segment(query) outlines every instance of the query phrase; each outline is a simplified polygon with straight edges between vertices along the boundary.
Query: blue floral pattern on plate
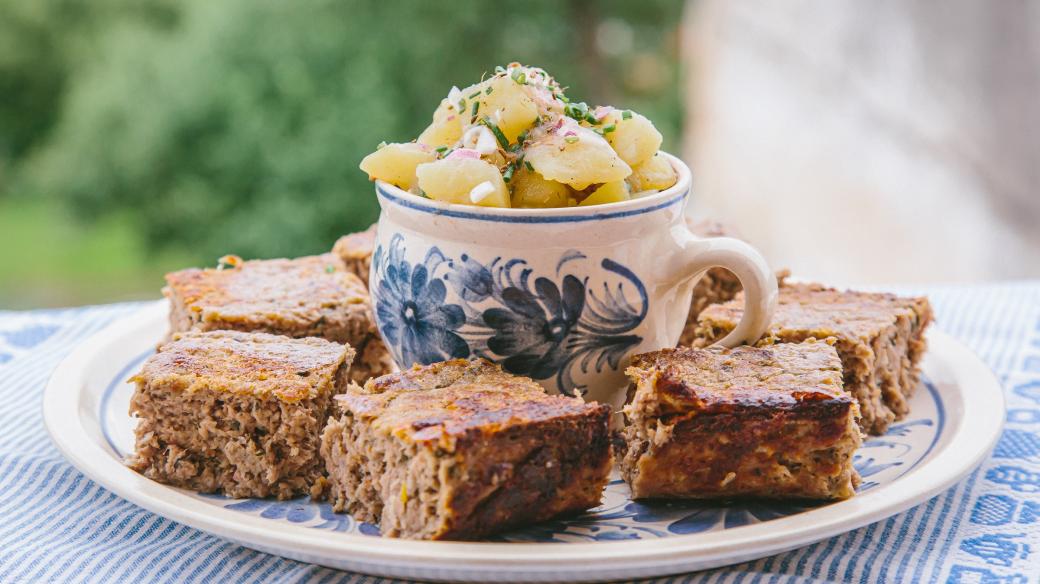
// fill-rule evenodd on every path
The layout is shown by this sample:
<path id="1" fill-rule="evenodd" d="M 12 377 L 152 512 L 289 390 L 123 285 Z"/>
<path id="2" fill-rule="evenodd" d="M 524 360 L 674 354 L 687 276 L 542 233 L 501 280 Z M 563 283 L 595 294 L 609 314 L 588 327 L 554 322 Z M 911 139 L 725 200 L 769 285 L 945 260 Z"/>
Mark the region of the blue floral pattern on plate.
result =
<path id="1" fill-rule="evenodd" d="M 374 283 L 377 288 L 376 314 L 380 329 L 396 361 L 404 366 L 414 363 L 428 364 L 450 358 L 485 357 L 500 363 L 506 371 L 540 380 L 555 379 L 556 388 L 565 393 L 582 392 L 584 388 L 573 379 L 575 368 L 583 372 L 617 369 L 627 351 L 641 342 L 642 337 L 632 332 L 644 321 L 648 308 L 648 296 L 644 284 L 629 268 L 606 258 L 600 262 L 604 281 L 595 283 L 567 272 L 572 263 L 587 261 L 586 255 L 574 250 L 566 252 L 552 275 L 536 275 L 524 260 L 498 257 L 484 264 L 465 254 L 456 259 L 446 257 L 437 246 L 430 249 L 422 262 L 412 266 L 406 259 L 402 235 L 395 234 L 386 248 L 378 245 L 373 255 Z M 452 301 L 448 301 L 448 288 L 453 292 Z"/>

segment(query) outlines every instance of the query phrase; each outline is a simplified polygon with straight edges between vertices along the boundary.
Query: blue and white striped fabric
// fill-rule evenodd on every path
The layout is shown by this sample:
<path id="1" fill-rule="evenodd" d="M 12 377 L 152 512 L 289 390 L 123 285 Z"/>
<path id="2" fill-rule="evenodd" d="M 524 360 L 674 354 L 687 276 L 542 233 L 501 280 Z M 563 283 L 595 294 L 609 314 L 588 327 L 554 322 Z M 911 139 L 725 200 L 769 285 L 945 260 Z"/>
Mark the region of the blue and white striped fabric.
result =
<path id="1" fill-rule="evenodd" d="M 972 347 L 997 374 L 1007 395 L 1008 413 L 1004 434 L 991 458 L 961 483 L 922 505 L 887 520 L 792 552 L 717 570 L 659 580 L 663 582 L 707 582 L 748 583 L 784 581 L 937 582 L 1013 584 L 1040 583 L 1040 281 L 1008 284 L 912 290 L 929 294 L 937 310 L 938 325 Z M 385 582 L 379 579 L 349 574 L 252 551 L 151 514 L 100 488 L 65 462 L 46 437 L 41 418 L 41 392 L 53 368 L 78 343 L 113 320 L 132 312 L 137 306 L 126 304 L 78 309 L 25 312 L 0 312 L 0 497 L 0 582 L 221 582 Z"/>

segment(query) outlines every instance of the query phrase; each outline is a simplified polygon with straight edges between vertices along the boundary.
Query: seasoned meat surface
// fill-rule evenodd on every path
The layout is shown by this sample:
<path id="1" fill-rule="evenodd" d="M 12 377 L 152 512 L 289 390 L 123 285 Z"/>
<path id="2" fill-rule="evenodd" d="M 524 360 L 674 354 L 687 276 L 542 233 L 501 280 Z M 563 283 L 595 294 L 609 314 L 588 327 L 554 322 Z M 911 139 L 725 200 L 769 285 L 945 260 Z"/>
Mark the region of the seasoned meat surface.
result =
<path id="1" fill-rule="evenodd" d="M 425 366 L 371 380 L 364 388 L 354 387 L 336 400 L 341 414 L 327 425 L 323 438 L 322 453 L 328 470 L 331 495 L 337 510 L 345 510 L 362 520 L 378 522 L 384 535 L 417 539 L 475 539 L 498 531 L 598 505 L 612 462 L 608 429 L 609 407 L 545 393 L 537 382 L 505 373 L 486 361 L 457 360 Z"/>
<path id="2" fill-rule="evenodd" d="M 391 370 L 391 360 L 375 326 L 366 285 L 355 275 L 347 271 L 342 261 L 334 253 L 293 259 L 237 261 L 225 269 L 189 269 L 166 274 L 167 286 L 163 291 L 171 300 L 171 332 L 223 330 L 258 331 L 298 338 L 317 337 L 350 345 L 357 351 L 358 359 L 351 373 L 352 379 L 361 383 Z"/>
<path id="3" fill-rule="evenodd" d="M 333 395 L 345 391 L 348 381 L 347 372 L 355 353 L 352 348 L 316 338 L 296 339 L 262 333 L 216 331 L 180 333 L 161 347 L 131 380 L 136 386 L 129 412 L 137 418 L 135 453 L 128 462 L 133 469 L 154 480 L 202 492 L 222 492 L 233 497 L 268 497 L 289 498 L 307 493 L 324 472 L 319 455 L 321 429 L 328 416 Z"/>
<path id="4" fill-rule="evenodd" d="M 924 333 L 933 316 L 927 297 L 902 297 L 891 294 L 842 291 L 812 283 L 784 284 L 780 289 L 779 301 L 768 333 L 757 343 L 761 346 L 779 343 L 797 343 L 809 338 L 833 338 L 843 365 L 845 388 L 859 400 L 864 431 L 882 435 L 890 423 L 905 416 L 909 409 L 909 399 L 918 383 L 920 361 L 926 349 Z M 721 338 L 735 327 L 743 313 L 743 297 L 739 295 L 733 301 L 709 307 L 699 317 L 696 344 L 704 346 Z"/>
<path id="5" fill-rule="evenodd" d="M 852 455 L 862 440 L 856 424 L 858 409 L 856 402 L 842 390 L 841 363 L 834 349 L 825 342 L 810 342 L 759 348 L 668 349 L 636 356 L 627 372 L 635 387 L 633 401 L 624 408 L 627 424 L 619 437 L 623 450 L 620 466 L 635 498 L 726 498 L 742 496 L 819 499 L 846 498 L 853 495 L 859 478 L 852 465 Z"/>

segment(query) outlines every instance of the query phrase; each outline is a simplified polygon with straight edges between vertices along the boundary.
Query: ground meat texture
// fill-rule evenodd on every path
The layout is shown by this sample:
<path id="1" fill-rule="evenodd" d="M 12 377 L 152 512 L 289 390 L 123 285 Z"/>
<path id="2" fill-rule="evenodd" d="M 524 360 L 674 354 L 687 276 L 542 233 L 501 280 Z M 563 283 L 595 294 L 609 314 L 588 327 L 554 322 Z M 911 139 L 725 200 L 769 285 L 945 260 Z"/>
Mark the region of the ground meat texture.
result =
<path id="1" fill-rule="evenodd" d="M 357 275 L 367 286 L 369 281 L 369 275 L 371 264 L 371 260 L 375 243 L 377 224 L 374 224 L 364 231 L 348 234 L 337 240 L 333 248 L 332 253 L 340 257 L 349 271 Z"/>
<path id="2" fill-rule="evenodd" d="M 170 332 L 225 330 L 266 332 L 297 338 L 318 337 L 338 343 L 348 344 L 357 351 L 357 359 L 350 373 L 351 379 L 359 383 L 392 370 L 392 361 L 375 325 L 366 286 L 356 275 L 348 271 L 342 260 L 334 253 L 300 258 L 246 261 L 225 269 L 189 269 L 167 274 L 164 293 L 171 301 Z"/>
<path id="3" fill-rule="evenodd" d="M 703 499 L 749 496 L 788 499 L 842 499 L 852 496 L 860 480 L 851 460 L 862 439 L 856 421 L 858 406 L 841 388 L 841 363 L 834 349 L 824 342 L 811 342 L 765 348 L 709 349 L 678 348 L 637 355 L 627 371 L 635 388 L 633 401 L 624 408 L 627 424 L 620 434 L 622 476 L 629 483 L 633 498 L 680 498 Z"/>
<path id="4" fill-rule="evenodd" d="M 689 313 L 677 346 L 691 346 L 697 338 L 696 332 L 698 315 L 708 306 L 730 301 L 743 289 L 735 274 L 723 268 L 713 268 L 706 271 L 694 286 Z M 687 225 L 694 234 L 703 237 L 739 237 L 732 228 L 721 223 L 709 220 L 696 222 L 687 218 Z M 778 281 L 782 282 L 790 274 L 786 269 L 777 272 Z"/>
<path id="5" fill-rule="evenodd" d="M 425 366 L 373 380 L 363 388 L 353 387 L 337 399 L 338 416 L 327 424 L 321 443 L 334 510 L 350 512 L 356 519 L 379 523 L 384 536 L 415 539 L 475 539 L 510 528 L 598 506 L 613 463 L 608 430 L 609 407 L 558 395 L 549 396 L 535 381 L 510 375 L 486 361 L 457 360 Z"/>
<path id="6" fill-rule="evenodd" d="M 891 422 L 903 418 L 909 411 L 909 400 L 919 381 L 919 363 L 926 349 L 925 330 L 932 319 L 932 310 L 926 297 L 900 297 L 892 294 L 840 291 L 817 284 L 786 284 L 780 288 L 779 301 L 769 330 L 759 342 L 759 346 L 780 343 L 797 343 L 809 338 L 833 338 L 843 365 L 845 389 L 859 400 L 863 431 L 877 435 L 883 434 Z M 736 326 L 743 312 L 743 298 L 739 296 L 731 302 L 709 307 L 699 317 L 696 344 L 708 344 L 721 338 Z"/>
<path id="7" fill-rule="evenodd" d="M 232 497 L 276 497 L 283 500 L 307 493 L 325 471 L 319 455 L 321 427 L 328 417 L 333 396 L 347 390 L 349 365 L 355 354 L 350 347 L 315 338 L 297 339 L 261 333 L 218 331 L 179 333 L 147 360 L 140 372 L 130 380 L 137 386 L 130 403 L 130 413 L 138 418 L 135 452 L 127 462 L 133 469 L 156 481 L 201 492 L 222 492 Z"/>

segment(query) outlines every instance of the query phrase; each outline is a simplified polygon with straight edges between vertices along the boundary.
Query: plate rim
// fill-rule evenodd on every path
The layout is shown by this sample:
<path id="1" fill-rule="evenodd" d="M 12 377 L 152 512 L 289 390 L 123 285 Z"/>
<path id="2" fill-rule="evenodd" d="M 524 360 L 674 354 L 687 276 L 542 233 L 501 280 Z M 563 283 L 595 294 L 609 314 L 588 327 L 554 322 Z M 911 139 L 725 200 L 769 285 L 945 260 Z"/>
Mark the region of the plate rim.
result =
<path id="1" fill-rule="evenodd" d="M 124 499 L 161 516 L 262 551 L 328 565 L 328 558 L 337 558 L 336 567 L 390 576 L 415 575 L 465 578 L 466 573 L 521 576 L 525 578 L 598 577 L 618 578 L 628 574 L 661 575 L 730 564 L 801 547 L 887 518 L 935 497 L 975 469 L 993 448 L 1002 433 L 1006 401 L 997 378 L 972 350 L 934 326 L 928 333 L 930 355 L 944 354 L 943 361 L 953 374 L 962 404 L 961 413 L 955 420 L 948 410 L 950 440 L 916 468 L 891 484 L 846 500 L 794 515 L 733 529 L 650 540 L 568 543 L 437 542 L 407 540 L 342 533 L 331 534 L 305 526 L 281 525 L 272 531 L 269 520 L 220 508 L 196 509 L 197 503 L 187 493 L 146 479 L 117 460 L 85 430 L 81 405 L 91 365 L 110 345 L 153 326 L 166 317 L 167 301 L 159 300 L 113 322 L 80 343 L 57 365 L 45 387 L 42 402 L 44 424 L 52 442 L 69 462 L 90 479 Z M 963 412 L 971 412 L 970 424 Z"/>

